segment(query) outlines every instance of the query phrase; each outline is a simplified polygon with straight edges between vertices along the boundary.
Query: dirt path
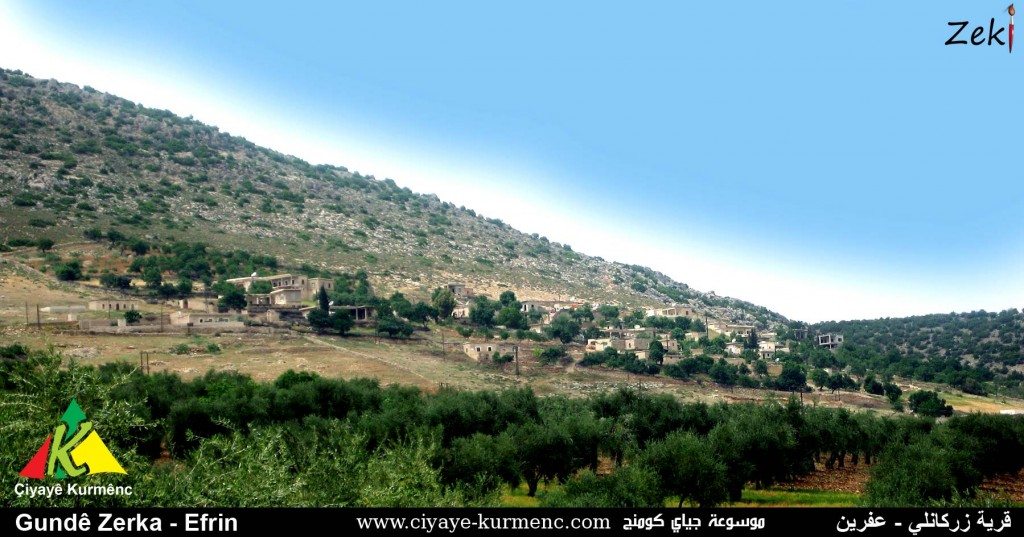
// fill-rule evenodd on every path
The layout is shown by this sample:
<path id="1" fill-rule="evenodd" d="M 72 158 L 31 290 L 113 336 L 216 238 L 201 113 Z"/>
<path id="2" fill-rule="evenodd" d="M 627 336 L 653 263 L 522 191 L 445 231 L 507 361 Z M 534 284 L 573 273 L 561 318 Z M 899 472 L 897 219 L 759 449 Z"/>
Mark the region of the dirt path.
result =
<path id="1" fill-rule="evenodd" d="M 395 368 L 422 379 L 433 385 L 434 381 L 421 374 L 394 362 L 386 359 L 350 349 L 343 346 L 312 335 L 307 335 L 303 338 L 311 342 L 330 347 L 361 357 L 378 361 L 387 365 Z"/>

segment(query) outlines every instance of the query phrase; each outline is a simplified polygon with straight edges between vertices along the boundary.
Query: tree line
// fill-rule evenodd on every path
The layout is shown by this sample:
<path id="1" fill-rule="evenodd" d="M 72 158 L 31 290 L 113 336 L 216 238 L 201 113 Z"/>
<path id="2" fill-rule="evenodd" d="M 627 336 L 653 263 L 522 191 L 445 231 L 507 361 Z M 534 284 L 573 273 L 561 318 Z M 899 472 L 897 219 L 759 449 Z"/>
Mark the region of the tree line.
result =
<path id="1" fill-rule="evenodd" d="M 382 386 L 370 379 L 329 379 L 307 372 L 287 372 L 268 384 L 237 373 L 215 372 L 187 381 L 167 372 L 144 376 L 125 363 L 83 368 L 49 352 L 33 352 L 17 345 L 2 350 L 0 415 L 11 434 L 0 450 L 5 467 L 19 468 L 36 449 L 72 394 L 95 421 L 105 440 L 126 466 L 129 475 L 104 479 L 136 483 L 137 495 L 119 501 L 144 505 L 494 505 L 504 487 L 522 485 L 545 505 L 632 506 L 675 504 L 716 505 L 740 499 L 744 487 L 762 488 L 807 474 L 817 462 L 827 468 L 855 464 L 873 464 L 865 501 L 873 505 L 921 505 L 970 499 L 986 476 L 1018 471 L 1024 463 L 1014 454 L 1024 447 L 1024 421 L 1014 416 L 957 415 L 940 423 L 924 417 L 892 416 L 804 405 L 796 398 L 759 404 L 682 403 L 671 396 L 624 388 L 583 398 L 539 397 L 528 388 L 497 391 L 440 390 L 433 394 L 402 386 Z M 0 478 L 6 495 L 17 478 L 11 471 Z M 541 483 L 554 485 L 541 493 Z"/>

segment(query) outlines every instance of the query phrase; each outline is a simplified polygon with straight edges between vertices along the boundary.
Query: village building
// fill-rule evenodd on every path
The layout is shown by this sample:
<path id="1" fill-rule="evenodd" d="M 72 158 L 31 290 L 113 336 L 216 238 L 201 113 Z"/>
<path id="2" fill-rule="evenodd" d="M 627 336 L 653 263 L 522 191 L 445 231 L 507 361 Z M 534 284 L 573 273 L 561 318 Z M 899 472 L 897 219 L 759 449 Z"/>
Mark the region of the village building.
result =
<path id="1" fill-rule="evenodd" d="M 506 355 L 510 355 L 518 357 L 519 346 L 515 344 L 504 342 L 498 342 L 476 343 L 468 342 L 463 344 L 463 352 L 472 359 L 479 361 L 491 360 L 495 352 L 502 356 Z"/>
<path id="2" fill-rule="evenodd" d="M 791 352 L 789 348 L 779 343 L 772 341 L 758 341 L 760 358 L 766 360 L 777 360 L 777 353 L 786 353 Z"/>
<path id="3" fill-rule="evenodd" d="M 521 311 L 528 314 L 533 312 L 548 313 L 553 311 L 556 303 L 552 301 L 530 300 L 520 301 L 521 305 Z"/>
<path id="4" fill-rule="evenodd" d="M 659 341 L 667 352 L 678 353 L 680 349 L 678 341 L 672 338 L 667 334 L 659 337 Z"/>
<path id="5" fill-rule="evenodd" d="M 176 304 L 179 309 L 197 311 L 201 312 L 214 313 L 218 311 L 217 299 L 205 297 L 191 297 L 189 298 L 179 299 Z"/>
<path id="6" fill-rule="evenodd" d="M 270 296 L 271 304 L 275 306 L 292 305 L 297 305 L 302 303 L 303 299 L 303 294 L 301 290 L 296 288 L 290 288 L 286 287 L 273 290 L 269 295 Z"/>
<path id="7" fill-rule="evenodd" d="M 625 342 L 625 350 L 630 351 L 644 350 L 648 350 L 653 338 L 639 337 L 637 338 L 632 338 L 624 340 Z"/>
<path id="8" fill-rule="evenodd" d="M 178 311 L 170 314 L 170 325 L 175 326 L 204 327 L 213 328 L 241 328 L 245 326 L 243 322 L 237 320 L 234 316 L 227 314 L 216 314 L 187 311 Z"/>
<path id="9" fill-rule="evenodd" d="M 740 342 L 730 342 L 726 344 L 726 350 L 728 354 L 732 355 L 737 356 L 742 354 L 744 350 L 744 344 Z"/>
<path id="10" fill-rule="evenodd" d="M 120 311 L 133 310 L 137 309 L 135 301 L 108 299 L 101 300 L 93 300 L 88 303 L 88 309 L 91 311 Z"/>
<path id="11" fill-rule="evenodd" d="M 454 295 L 457 300 L 465 300 L 473 297 L 474 293 L 473 289 L 466 286 L 465 284 L 456 282 L 446 284 L 446 288 Z"/>
<path id="12" fill-rule="evenodd" d="M 656 331 L 656 328 L 644 327 L 638 325 L 631 328 L 613 329 L 609 329 L 609 334 L 613 337 L 617 337 L 621 339 L 631 339 L 641 337 L 653 338 Z"/>
<path id="13" fill-rule="evenodd" d="M 301 275 L 279 274 L 270 276 L 254 276 L 228 279 L 227 282 L 241 287 L 248 292 L 253 284 L 257 282 L 268 282 L 273 290 L 288 289 L 298 289 L 300 300 L 309 300 L 315 298 L 320 288 L 324 288 L 328 293 L 334 290 L 334 281 L 326 278 L 308 277 Z"/>
<path id="14" fill-rule="evenodd" d="M 470 313 L 470 306 L 460 306 L 453 309 L 452 314 L 452 318 L 464 319 L 469 317 Z"/>
<path id="15" fill-rule="evenodd" d="M 755 330 L 755 326 L 746 324 L 730 323 L 719 321 L 710 321 L 708 327 L 711 331 L 719 333 L 728 337 L 749 337 L 750 333 Z"/>
<path id="16" fill-rule="evenodd" d="M 725 325 L 726 334 L 731 336 L 748 337 L 755 329 L 754 325 L 740 324 L 730 324 Z"/>
<path id="17" fill-rule="evenodd" d="M 65 313 L 69 314 L 82 312 L 86 311 L 86 306 L 80 305 L 61 305 L 59 306 L 48 306 L 40 308 L 39 312 L 46 313 Z"/>
<path id="18" fill-rule="evenodd" d="M 843 343 L 843 334 L 825 333 L 827 334 L 820 334 L 816 336 L 816 341 L 818 346 L 830 349 L 835 349 Z"/>
<path id="19" fill-rule="evenodd" d="M 666 317 L 670 318 L 683 317 L 695 317 L 697 316 L 693 309 L 685 306 L 675 305 L 667 308 L 648 308 L 645 313 L 647 317 Z"/>
<path id="20" fill-rule="evenodd" d="M 365 324 L 373 321 L 376 317 L 376 309 L 372 306 L 330 306 L 331 311 L 344 311 L 348 312 L 350 316 L 356 324 Z"/>
<path id="21" fill-rule="evenodd" d="M 246 299 L 247 307 L 251 312 L 255 309 L 263 308 L 263 309 L 271 307 L 273 304 L 273 297 L 269 294 L 246 294 Z"/>
<path id="22" fill-rule="evenodd" d="M 612 347 L 612 338 L 599 338 L 595 339 L 587 339 L 586 350 L 588 352 L 602 352 L 607 348 Z"/>
<path id="23" fill-rule="evenodd" d="M 269 308 L 264 311 L 262 315 L 263 320 L 269 324 L 290 324 L 294 323 L 303 324 L 307 323 L 307 312 L 314 308 L 310 307 L 302 308 L 294 307 L 283 308 L 279 307 L 275 308 Z"/>

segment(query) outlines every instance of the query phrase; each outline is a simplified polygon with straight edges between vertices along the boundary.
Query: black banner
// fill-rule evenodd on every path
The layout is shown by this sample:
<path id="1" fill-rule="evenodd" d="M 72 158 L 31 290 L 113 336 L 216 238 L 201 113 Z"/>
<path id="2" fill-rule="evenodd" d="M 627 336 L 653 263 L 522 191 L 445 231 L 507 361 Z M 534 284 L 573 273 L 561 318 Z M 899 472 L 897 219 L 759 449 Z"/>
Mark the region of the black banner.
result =
<path id="1" fill-rule="evenodd" d="M 334 534 L 387 535 L 496 535 L 527 531 L 553 535 L 772 535 L 789 534 L 812 535 L 900 535 L 921 536 L 957 534 L 1019 535 L 1012 525 L 1019 520 L 1024 528 L 1024 508 L 888 509 L 854 508 L 757 508 L 671 509 L 419 508 L 336 508 L 172 509 L 168 508 L 110 509 L 28 509 L 0 508 L 0 535 L 138 534 L 187 535 L 220 534 L 248 535 L 324 531 Z"/>

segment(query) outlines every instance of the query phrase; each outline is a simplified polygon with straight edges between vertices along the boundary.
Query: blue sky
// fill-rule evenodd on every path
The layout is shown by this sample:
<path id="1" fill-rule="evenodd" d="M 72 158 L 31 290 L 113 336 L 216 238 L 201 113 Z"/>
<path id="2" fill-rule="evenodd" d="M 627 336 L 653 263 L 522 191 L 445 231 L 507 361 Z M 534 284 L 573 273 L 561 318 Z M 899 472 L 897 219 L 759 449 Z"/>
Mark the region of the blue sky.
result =
<path id="1" fill-rule="evenodd" d="M 1024 185 L 1021 159 L 1024 40 L 1012 55 L 1002 46 L 944 46 L 953 20 L 1006 25 L 1005 4 L 951 2 L 623 3 L 519 2 L 501 7 L 478 2 L 270 3 L 244 2 L 0 2 L 0 65 L 93 87 L 216 125 L 227 131 L 314 162 L 341 164 L 446 199 L 606 259 L 648 265 L 692 286 L 757 302 L 793 318 L 814 321 L 1024 306 Z"/>

